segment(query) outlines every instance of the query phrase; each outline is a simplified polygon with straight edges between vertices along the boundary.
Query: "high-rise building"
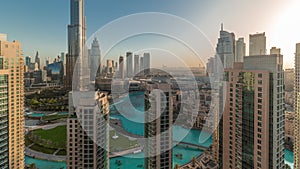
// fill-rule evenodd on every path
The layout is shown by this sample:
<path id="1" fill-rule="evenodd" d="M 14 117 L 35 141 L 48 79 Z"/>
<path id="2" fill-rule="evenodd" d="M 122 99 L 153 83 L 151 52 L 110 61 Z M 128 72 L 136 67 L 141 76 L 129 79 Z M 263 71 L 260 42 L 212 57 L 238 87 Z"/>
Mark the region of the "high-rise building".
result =
<path id="1" fill-rule="evenodd" d="M 70 92 L 69 97 L 69 106 L 70 116 L 67 121 L 67 168 L 70 169 L 84 168 L 97 169 L 109 169 L 109 105 L 106 93 L 98 92 L 86 92 L 77 96 L 71 97 L 77 92 Z"/>
<path id="2" fill-rule="evenodd" d="M 150 53 L 144 53 L 143 58 L 143 64 L 144 74 L 146 75 L 150 74 L 150 67 L 151 69 L 150 64 Z"/>
<path id="3" fill-rule="evenodd" d="M 114 64 L 113 60 L 109 59 L 107 59 L 106 69 L 106 73 L 112 74 L 114 71 Z"/>
<path id="4" fill-rule="evenodd" d="M 265 32 L 262 33 L 252 34 L 249 35 L 249 56 L 258 55 L 265 55 L 266 53 L 266 39 Z"/>
<path id="5" fill-rule="evenodd" d="M 134 75 L 138 74 L 140 70 L 140 64 L 139 59 L 139 55 L 134 55 Z"/>
<path id="6" fill-rule="evenodd" d="M 225 79 L 226 81 L 225 90 L 224 110 L 222 122 L 223 127 L 222 134 L 222 148 L 222 165 L 223 169 L 232 168 L 241 168 L 245 169 L 256 168 L 284 168 L 284 103 L 283 64 L 283 57 L 279 54 L 273 55 L 261 55 L 244 57 L 244 63 L 235 63 L 234 68 L 229 69 L 225 69 Z"/>
<path id="7" fill-rule="evenodd" d="M 288 68 L 290 69 L 285 69 L 284 72 L 284 78 L 285 90 L 286 92 L 290 92 L 294 91 L 295 73 L 295 69 L 293 68 Z"/>
<path id="8" fill-rule="evenodd" d="M 127 52 L 126 55 L 126 73 L 127 77 L 126 75 L 127 78 L 131 78 L 133 74 L 133 53 L 131 52 Z"/>
<path id="9" fill-rule="evenodd" d="M 239 38 L 236 42 L 235 58 L 235 62 L 243 62 L 243 57 L 246 56 L 246 45 L 244 41 L 244 38 Z"/>
<path id="10" fill-rule="evenodd" d="M 281 49 L 280 48 L 272 47 L 270 50 L 270 55 L 275 54 L 280 54 L 281 53 Z"/>
<path id="11" fill-rule="evenodd" d="M 86 41 L 86 33 L 84 11 L 84 0 L 71 0 L 71 23 L 68 27 L 68 42 L 69 52 L 67 56 L 67 73 L 66 88 L 73 91 L 69 93 L 69 116 L 67 120 L 67 138 L 68 142 L 67 147 L 67 169 L 78 168 L 109 169 L 109 142 L 108 144 L 109 136 L 109 116 L 109 107 L 107 97 L 107 95 L 99 91 L 96 92 L 92 91 L 87 91 L 89 86 L 90 78 L 88 55 L 85 45 Z"/>
<path id="12" fill-rule="evenodd" d="M 49 57 L 47 57 L 46 60 L 46 65 L 44 66 L 48 66 L 49 63 L 50 65 Z"/>
<path id="13" fill-rule="evenodd" d="M 7 34 L 0 34 L 0 41 L 7 41 Z"/>
<path id="14" fill-rule="evenodd" d="M 31 56 L 26 56 L 25 59 L 25 65 L 29 67 L 31 63 Z"/>
<path id="15" fill-rule="evenodd" d="M 64 64 L 65 58 L 65 53 L 63 52 L 62 51 L 60 55 L 60 59 Z"/>
<path id="16" fill-rule="evenodd" d="M 234 33 L 230 33 L 226 31 L 223 30 L 223 24 L 222 24 L 220 32 L 220 36 L 218 39 L 218 43 L 217 45 L 216 52 L 224 68 L 232 68 L 233 64 L 235 60 L 235 37 Z"/>
<path id="17" fill-rule="evenodd" d="M 38 66 L 38 70 L 41 70 L 41 66 L 40 59 L 38 51 L 37 52 L 35 58 L 35 64 L 36 62 Z"/>
<path id="18" fill-rule="evenodd" d="M 91 45 L 91 49 L 89 51 L 89 61 L 90 73 L 90 77 L 91 81 L 94 81 L 98 71 L 98 68 L 101 68 L 101 53 L 99 43 L 97 39 L 98 38 L 95 38 L 92 43 Z"/>
<path id="19" fill-rule="evenodd" d="M 86 54 L 87 50 L 85 49 L 86 37 L 86 20 L 84 14 L 84 0 L 70 0 L 70 25 L 68 25 L 68 53 L 66 57 L 66 83 L 65 87 L 69 90 L 72 90 L 72 87 L 73 87 L 77 88 L 75 89 L 84 88 L 84 84 L 81 83 L 88 83 L 90 79 L 87 79 L 89 75 L 88 70 L 88 63 L 87 64 L 84 62 L 88 62 L 87 53 Z M 72 86 L 73 75 L 73 73 L 75 73 L 74 77 L 76 78 L 80 78 L 81 79 L 76 79 L 77 86 Z M 77 63 L 78 61 L 77 67 L 75 70 L 76 61 Z M 85 66 L 87 67 L 82 67 Z M 73 71 L 76 70 L 75 72 Z"/>
<path id="20" fill-rule="evenodd" d="M 143 74 L 144 70 L 144 58 L 142 57 L 140 57 L 140 73 Z"/>
<path id="21" fill-rule="evenodd" d="M 145 103 L 145 164 L 145 168 L 150 169 L 172 169 L 172 131 L 173 109 L 173 104 L 172 97 L 171 88 L 170 84 L 164 83 L 156 83 L 152 84 L 146 84 Z"/>
<path id="22" fill-rule="evenodd" d="M 124 58 L 125 57 L 121 56 L 119 58 L 119 70 L 118 74 L 119 72 L 119 77 L 122 79 L 124 79 Z"/>
<path id="23" fill-rule="evenodd" d="M 116 72 L 118 69 L 118 62 L 115 62 L 114 69 Z"/>
<path id="24" fill-rule="evenodd" d="M 300 168 L 300 43 L 299 43 L 297 44 L 296 44 L 295 63 L 295 71 L 294 90 L 294 102 L 295 116 L 294 123 L 295 128 L 294 133 L 294 168 Z"/>
<path id="25" fill-rule="evenodd" d="M 0 152 L 0 168 L 9 168 L 13 169 L 24 168 L 24 79 L 24 60 L 22 54 L 21 43 L 17 41 L 9 42 L 4 38 L 0 38 L 0 68 L 1 98 L 0 96 L 1 104 L 0 108 L 1 116 L 0 122 L 1 128 L 0 143 L 1 147 Z"/>
<path id="26" fill-rule="evenodd" d="M 212 58 L 209 58 L 207 63 L 206 66 L 206 70 L 207 74 L 211 76 L 213 74 L 214 70 L 214 62 L 215 58 L 211 57 Z"/>
<path id="27" fill-rule="evenodd" d="M 52 63 L 46 66 L 47 73 L 47 77 L 48 81 L 61 85 L 63 84 L 63 79 L 64 75 L 63 77 L 64 71 L 63 62 L 61 61 L 57 61 Z M 42 77 L 41 78 L 42 80 Z"/>

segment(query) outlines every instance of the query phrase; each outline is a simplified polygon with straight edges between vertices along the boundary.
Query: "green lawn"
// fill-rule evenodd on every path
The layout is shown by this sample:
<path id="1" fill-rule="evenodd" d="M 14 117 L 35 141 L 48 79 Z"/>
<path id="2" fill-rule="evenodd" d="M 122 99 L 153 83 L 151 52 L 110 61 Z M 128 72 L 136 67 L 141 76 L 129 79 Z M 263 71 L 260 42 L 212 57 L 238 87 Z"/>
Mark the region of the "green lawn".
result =
<path id="1" fill-rule="evenodd" d="M 58 115 L 52 115 L 44 116 L 43 115 L 42 120 L 47 121 L 52 121 L 64 118 L 67 118 L 69 116 L 67 115 L 62 115 L 56 114 Z"/>
<path id="2" fill-rule="evenodd" d="M 34 144 L 34 145 L 30 147 L 30 149 L 40 152 L 42 152 L 48 154 L 52 154 L 57 150 L 55 149 L 47 148 L 43 146 L 36 144 Z"/>
<path id="3" fill-rule="evenodd" d="M 28 146 L 32 144 L 33 142 L 29 139 L 27 135 L 25 137 L 25 146 Z"/>
<path id="4" fill-rule="evenodd" d="M 49 148 L 60 148 L 65 149 L 66 147 L 66 126 L 59 126 L 52 129 L 47 130 L 41 129 L 39 129 L 32 131 L 34 135 L 35 135 L 42 139 L 49 141 L 49 143 L 45 144 L 42 145 Z M 39 144 L 38 142 L 37 144 Z"/>
<path id="5" fill-rule="evenodd" d="M 66 155 L 66 149 L 61 149 L 60 151 L 55 154 L 57 155 Z"/>
<path id="6" fill-rule="evenodd" d="M 35 144 L 29 148 L 37 151 L 49 154 L 53 154 L 57 149 L 62 149 L 56 154 L 59 155 L 66 155 L 66 126 L 59 126 L 57 127 L 52 129 L 46 130 L 40 129 L 34 130 L 32 134 L 40 138 L 41 139 L 49 141 L 46 143 L 38 142 L 33 140 L 27 135 L 26 134 L 25 141 L 26 147 L 34 142 Z M 139 146 L 139 143 L 135 140 L 130 140 L 126 137 L 118 133 L 116 134 L 119 136 L 116 140 L 111 137 L 115 135 L 115 131 L 110 131 L 110 151 L 115 152 L 121 151 L 137 147 Z"/>
<path id="7" fill-rule="evenodd" d="M 129 149 L 134 148 L 139 146 L 138 142 L 135 139 L 134 141 L 130 140 L 126 137 L 117 133 L 117 136 L 120 136 L 116 139 L 114 139 L 111 137 L 115 135 L 115 131 L 110 131 L 110 151 L 115 152 L 116 152 Z"/>

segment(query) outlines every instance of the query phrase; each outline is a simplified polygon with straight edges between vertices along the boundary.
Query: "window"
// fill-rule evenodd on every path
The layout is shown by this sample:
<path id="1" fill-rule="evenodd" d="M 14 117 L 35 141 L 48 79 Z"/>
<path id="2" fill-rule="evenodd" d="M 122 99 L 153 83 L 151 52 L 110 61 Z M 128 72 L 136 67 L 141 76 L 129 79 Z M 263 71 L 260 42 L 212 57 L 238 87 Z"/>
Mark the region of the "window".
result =
<path id="1" fill-rule="evenodd" d="M 259 73 L 258 76 L 260 78 L 262 78 L 262 73 Z"/>
<path id="2" fill-rule="evenodd" d="M 262 87 L 258 87 L 258 91 L 261 92 L 262 92 Z"/>

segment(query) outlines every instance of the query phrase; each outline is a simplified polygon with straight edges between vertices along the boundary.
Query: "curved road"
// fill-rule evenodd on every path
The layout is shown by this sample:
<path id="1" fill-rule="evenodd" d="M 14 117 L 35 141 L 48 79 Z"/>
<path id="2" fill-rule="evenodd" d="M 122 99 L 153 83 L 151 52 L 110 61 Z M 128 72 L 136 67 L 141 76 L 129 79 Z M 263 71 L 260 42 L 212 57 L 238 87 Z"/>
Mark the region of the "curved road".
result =
<path id="1" fill-rule="evenodd" d="M 53 161 L 66 161 L 66 156 L 61 156 L 57 155 L 47 154 L 35 151 L 27 147 L 25 147 L 25 155 L 35 158 L 46 160 Z"/>

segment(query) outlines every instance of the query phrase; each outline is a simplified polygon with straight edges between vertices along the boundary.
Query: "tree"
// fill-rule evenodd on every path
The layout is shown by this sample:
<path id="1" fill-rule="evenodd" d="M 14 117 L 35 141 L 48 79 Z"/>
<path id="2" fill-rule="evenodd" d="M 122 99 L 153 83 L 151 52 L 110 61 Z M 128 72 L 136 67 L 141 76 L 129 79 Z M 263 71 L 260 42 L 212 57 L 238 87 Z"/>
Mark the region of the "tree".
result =
<path id="1" fill-rule="evenodd" d="M 179 165 L 177 163 L 174 168 L 175 169 L 179 169 Z"/>
<path id="2" fill-rule="evenodd" d="M 37 164 L 33 163 L 31 164 L 26 168 L 29 169 L 37 169 L 36 165 Z"/>
<path id="3" fill-rule="evenodd" d="M 194 168 L 196 164 L 196 160 L 194 156 L 192 159 L 192 164 Z"/>
<path id="4" fill-rule="evenodd" d="M 291 167 L 287 164 L 286 163 L 284 168 L 287 169 L 291 169 Z"/>

